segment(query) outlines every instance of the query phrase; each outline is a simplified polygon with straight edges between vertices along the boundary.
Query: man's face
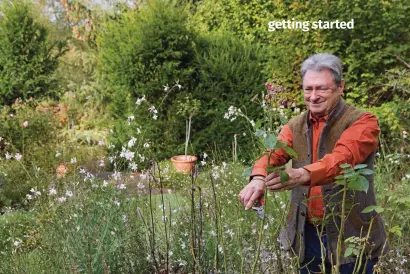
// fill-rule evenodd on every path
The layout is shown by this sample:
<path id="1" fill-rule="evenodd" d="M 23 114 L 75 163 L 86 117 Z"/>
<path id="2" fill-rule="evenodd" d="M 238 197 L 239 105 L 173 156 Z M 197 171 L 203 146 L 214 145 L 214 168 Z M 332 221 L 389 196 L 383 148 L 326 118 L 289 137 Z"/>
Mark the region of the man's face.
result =
<path id="1" fill-rule="evenodd" d="M 312 70 L 308 70 L 305 75 L 303 80 L 304 100 L 306 105 L 313 115 L 320 117 L 323 116 L 328 115 L 338 102 L 343 92 L 344 85 L 344 81 L 342 80 L 339 86 L 335 84 L 331 73 L 329 70 L 325 69 L 318 72 Z"/>

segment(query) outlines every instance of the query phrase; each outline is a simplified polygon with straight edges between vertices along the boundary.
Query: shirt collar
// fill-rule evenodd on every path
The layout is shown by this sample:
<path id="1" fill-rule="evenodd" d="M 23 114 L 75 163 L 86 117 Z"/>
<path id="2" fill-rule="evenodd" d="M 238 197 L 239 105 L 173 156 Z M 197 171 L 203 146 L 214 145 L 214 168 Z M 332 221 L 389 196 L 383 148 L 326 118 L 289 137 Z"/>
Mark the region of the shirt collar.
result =
<path id="1" fill-rule="evenodd" d="M 321 122 L 326 122 L 328 118 L 328 115 L 323 116 L 321 117 L 317 117 L 312 114 L 312 112 L 309 112 L 309 119 L 312 124 L 314 124 L 318 125 L 320 121 Z"/>

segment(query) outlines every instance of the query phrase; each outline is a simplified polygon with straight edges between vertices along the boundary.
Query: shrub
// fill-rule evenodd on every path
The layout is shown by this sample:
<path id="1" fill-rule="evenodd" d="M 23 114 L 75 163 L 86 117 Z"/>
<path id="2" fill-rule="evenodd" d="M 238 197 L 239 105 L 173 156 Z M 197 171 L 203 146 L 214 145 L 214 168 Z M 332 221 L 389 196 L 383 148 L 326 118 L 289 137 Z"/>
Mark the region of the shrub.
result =
<path id="1" fill-rule="evenodd" d="M 158 157 L 169 156 L 177 144 L 177 133 L 171 107 L 173 100 L 180 90 L 178 89 L 165 96 L 163 85 L 171 85 L 178 80 L 188 92 L 192 83 L 194 52 L 193 48 L 194 34 L 186 27 L 187 14 L 171 1 L 150 1 L 146 6 L 142 6 L 139 11 L 127 11 L 120 15 L 116 20 L 108 21 L 105 26 L 105 31 L 100 34 L 98 40 L 99 54 L 98 58 L 102 79 L 108 83 L 108 90 L 112 93 L 111 100 L 111 111 L 117 122 L 124 120 L 131 114 L 135 116 L 138 123 L 146 128 L 146 137 L 151 140 L 155 139 L 161 146 Z M 158 121 L 153 121 L 152 116 L 147 110 L 150 106 L 134 109 L 135 101 L 144 95 L 150 103 L 158 108 Z M 122 131 L 114 130 L 114 138 L 119 140 L 129 138 Z M 120 142 L 115 144 L 117 148 L 121 146 Z M 159 107 L 162 101 L 163 108 Z"/>
<path id="2" fill-rule="evenodd" d="M 225 151 L 231 151 L 232 143 L 235 134 L 238 134 L 240 157 L 248 158 L 254 149 L 254 143 L 249 135 L 249 125 L 247 121 L 241 119 L 234 125 L 227 120 L 222 118 L 230 106 L 239 107 L 250 117 L 256 120 L 263 116 L 262 107 L 253 102 L 254 97 L 259 97 L 264 88 L 263 84 L 268 77 L 262 71 L 267 61 L 265 48 L 258 44 L 244 41 L 227 32 L 212 32 L 199 37 L 196 50 L 196 57 L 198 76 L 198 85 L 193 92 L 195 98 L 201 100 L 201 107 L 199 112 L 193 120 L 192 141 L 193 146 L 199 151 L 210 151 L 214 146 L 214 141 Z"/>
<path id="3" fill-rule="evenodd" d="M 193 33 L 186 27 L 187 14 L 179 9 L 170 1 L 150 1 L 147 5 L 142 7 L 138 12 L 130 11 L 124 12 L 117 20 L 107 21 L 105 27 L 105 31 L 98 36 L 99 53 L 99 64 L 103 77 L 115 92 L 124 91 L 123 95 L 130 94 L 135 98 L 145 95 L 155 103 L 162 98 L 162 86 L 178 80 L 188 86 L 193 71 L 192 62 L 194 57 L 193 46 Z"/>
<path id="4" fill-rule="evenodd" d="M 56 121 L 50 112 L 38 111 L 35 108 L 36 102 L 32 101 L 23 104 L 20 99 L 10 107 L 4 107 L 0 109 L 0 150 L 3 157 L 0 158 L 0 166 L 2 171 L 3 183 L 0 190 L 0 203 L 10 205 L 8 204 L 19 202 L 25 195 L 31 187 L 46 179 L 49 176 L 37 177 L 41 173 L 54 171 L 53 164 L 50 160 L 54 158 L 54 148 L 57 142 Z M 30 175 L 31 171 L 35 173 L 35 176 Z"/>
<path id="5" fill-rule="evenodd" d="M 17 98 L 28 99 L 31 97 L 36 97 L 50 95 L 58 95 L 58 89 L 56 88 L 57 80 L 52 75 L 58 64 L 58 59 L 65 51 L 63 42 L 59 41 L 53 43 L 48 40 L 48 30 L 43 26 L 36 22 L 34 18 L 31 14 L 30 7 L 26 4 L 16 1 L 9 3 L 5 3 L 2 7 L 2 12 L 4 16 L 0 18 L 0 105 L 11 105 Z"/>
<path id="6" fill-rule="evenodd" d="M 56 116 L 53 113 L 52 109 L 42 106 L 38 106 L 38 101 L 30 101 L 24 104 L 21 100 L 17 100 L 11 107 L 6 106 L 0 109 L 0 151 L 1 155 L 0 160 L 0 207 L 3 205 L 17 205 L 21 203 L 31 187 L 45 188 L 55 177 L 55 173 L 56 167 L 64 162 L 68 163 L 75 157 L 75 163 L 69 165 L 69 172 L 76 172 L 79 166 L 84 165 L 91 169 L 96 170 L 97 160 L 103 160 L 105 153 L 105 148 L 101 146 L 85 146 L 89 143 L 84 140 L 83 144 L 79 141 L 80 137 L 77 135 L 70 140 L 69 135 L 65 137 L 66 142 L 62 142 L 64 136 L 58 128 Z M 76 133 L 71 130 L 70 134 Z"/>

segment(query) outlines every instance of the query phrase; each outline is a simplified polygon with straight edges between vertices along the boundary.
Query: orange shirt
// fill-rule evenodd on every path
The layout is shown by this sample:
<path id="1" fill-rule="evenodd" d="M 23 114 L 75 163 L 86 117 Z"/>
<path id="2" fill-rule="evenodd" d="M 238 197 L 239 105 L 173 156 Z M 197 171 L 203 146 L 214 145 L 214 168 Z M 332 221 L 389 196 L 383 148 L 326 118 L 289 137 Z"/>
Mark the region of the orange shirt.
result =
<path id="1" fill-rule="evenodd" d="M 312 145 L 312 163 L 303 168 L 309 171 L 311 176 L 308 206 L 308 221 L 315 217 L 321 219 L 324 213 L 324 204 L 322 196 L 321 185 L 332 183 L 335 177 L 341 170 L 339 164 L 348 163 L 354 166 L 362 162 L 374 151 L 376 151 L 378 143 L 378 137 L 380 130 L 377 122 L 377 118 L 371 113 L 365 113 L 347 129 L 343 133 L 333 149 L 331 154 L 326 154 L 322 159 L 318 159 L 317 150 L 320 134 L 328 116 L 318 119 L 310 116 L 310 120 L 313 128 Z M 257 160 L 253 168 L 251 176 L 260 175 L 267 176 L 266 168 L 268 167 L 268 156 L 266 155 Z M 269 162 L 270 164 L 276 166 L 285 164 L 290 158 L 283 149 L 272 152 Z M 285 142 L 291 147 L 293 142 L 293 134 L 289 126 L 285 125 L 278 136 L 278 140 Z"/>

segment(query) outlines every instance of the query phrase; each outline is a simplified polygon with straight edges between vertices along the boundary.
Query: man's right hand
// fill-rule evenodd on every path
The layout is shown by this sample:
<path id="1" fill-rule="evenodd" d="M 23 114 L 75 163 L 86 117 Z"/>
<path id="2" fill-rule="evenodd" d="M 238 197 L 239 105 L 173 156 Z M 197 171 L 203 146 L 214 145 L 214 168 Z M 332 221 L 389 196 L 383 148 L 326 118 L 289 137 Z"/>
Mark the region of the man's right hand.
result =
<path id="1" fill-rule="evenodd" d="M 244 206 L 245 206 L 245 210 L 247 210 L 252 207 L 255 203 L 256 202 L 262 198 L 263 198 L 265 190 L 265 180 L 262 176 L 257 176 L 252 179 L 247 186 L 245 186 L 241 192 L 239 194 L 239 199 Z"/>

